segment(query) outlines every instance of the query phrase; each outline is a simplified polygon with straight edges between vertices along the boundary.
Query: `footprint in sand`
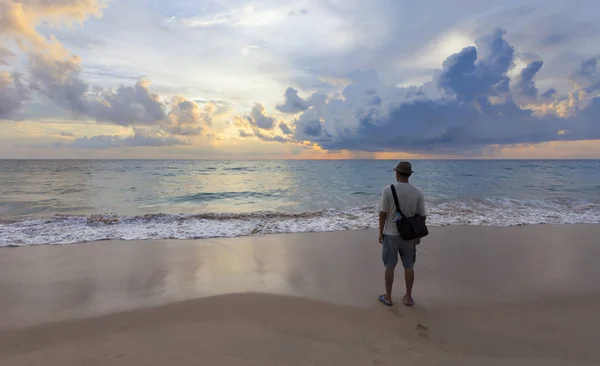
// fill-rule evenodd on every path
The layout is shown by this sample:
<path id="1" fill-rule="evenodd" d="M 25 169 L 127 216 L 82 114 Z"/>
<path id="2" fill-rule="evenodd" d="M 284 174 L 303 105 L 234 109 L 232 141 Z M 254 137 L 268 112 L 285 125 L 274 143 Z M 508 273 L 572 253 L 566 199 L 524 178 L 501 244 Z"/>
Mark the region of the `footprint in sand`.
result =
<path id="1" fill-rule="evenodd" d="M 417 324 L 416 330 L 418 331 L 419 337 L 426 339 L 429 339 L 429 333 L 428 329 L 425 325 L 419 324 Z"/>

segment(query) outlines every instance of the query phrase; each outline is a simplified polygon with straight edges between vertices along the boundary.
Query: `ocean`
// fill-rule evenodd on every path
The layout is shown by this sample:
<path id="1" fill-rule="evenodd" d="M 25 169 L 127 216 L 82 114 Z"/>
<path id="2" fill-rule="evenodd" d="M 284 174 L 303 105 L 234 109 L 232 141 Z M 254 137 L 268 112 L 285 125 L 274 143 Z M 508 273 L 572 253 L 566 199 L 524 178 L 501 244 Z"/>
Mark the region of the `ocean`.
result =
<path id="1" fill-rule="evenodd" d="M 377 227 L 378 201 L 383 187 L 393 182 L 396 161 L 377 160 L 261 161 L 82 160 L 0 160 L 0 246 L 18 246 L 42 244 L 62 244 L 117 239 L 187 239 L 243 236 L 282 233 L 372 229 Z M 460 225 L 502 225 L 600 223 L 600 160 L 415 160 L 413 164 L 414 176 L 410 179 L 425 195 L 429 226 Z"/>

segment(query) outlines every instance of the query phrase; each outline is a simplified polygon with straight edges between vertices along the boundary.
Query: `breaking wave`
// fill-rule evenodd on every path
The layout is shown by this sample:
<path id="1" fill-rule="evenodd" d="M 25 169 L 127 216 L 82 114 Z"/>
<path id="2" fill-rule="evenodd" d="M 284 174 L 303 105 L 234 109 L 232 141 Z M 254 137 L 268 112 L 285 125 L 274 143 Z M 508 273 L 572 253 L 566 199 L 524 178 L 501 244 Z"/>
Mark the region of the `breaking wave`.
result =
<path id="1" fill-rule="evenodd" d="M 228 213 L 178 214 L 172 213 L 160 213 L 137 216 L 97 215 L 59 215 L 47 218 L 33 218 L 0 222 L 0 246 L 18 246 L 48 244 L 66 244 L 105 240 L 187 239 L 246 236 L 285 233 L 318 232 L 373 229 L 377 228 L 377 208 L 373 206 L 363 206 L 344 210 L 329 209 L 313 212 L 296 213 L 260 212 L 236 214 Z M 428 226 L 465 225 L 509 226 L 537 224 L 559 224 L 600 223 L 600 202 L 568 199 L 538 199 L 520 200 L 504 198 L 486 198 L 461 201 L 433 202 L 428 204 Z"/>

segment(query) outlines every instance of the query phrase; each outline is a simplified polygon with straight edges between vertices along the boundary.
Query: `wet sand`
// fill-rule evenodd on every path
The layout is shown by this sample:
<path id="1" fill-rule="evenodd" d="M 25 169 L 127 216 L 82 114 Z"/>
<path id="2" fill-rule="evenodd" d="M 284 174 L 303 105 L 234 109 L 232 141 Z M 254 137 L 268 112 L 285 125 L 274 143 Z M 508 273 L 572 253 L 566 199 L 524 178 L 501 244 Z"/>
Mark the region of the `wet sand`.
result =
<path id="1" fill-rule="evenodd" d="M 600 306 L 599 225 L 562 225 L 558 226 L 490 227 L 456 227 L 432 228 L 432 233 L 418 248 L 414 308 L 401 307 L 402 277 L 397 275 L 394 298 L 396 306 L 388 309 L 375 301 L 383 288 L 380 248 L 374 231 L 279 235 L 192 241 L 111 241 L 72 245 L 7 248 L 0 250 L 0 365 L 215 365 L 303 365 L 310 364 L 377 365 L 417 363 L 428 365 L 569 365 L 600 364 L 600 318 L 596 315 Z"/>

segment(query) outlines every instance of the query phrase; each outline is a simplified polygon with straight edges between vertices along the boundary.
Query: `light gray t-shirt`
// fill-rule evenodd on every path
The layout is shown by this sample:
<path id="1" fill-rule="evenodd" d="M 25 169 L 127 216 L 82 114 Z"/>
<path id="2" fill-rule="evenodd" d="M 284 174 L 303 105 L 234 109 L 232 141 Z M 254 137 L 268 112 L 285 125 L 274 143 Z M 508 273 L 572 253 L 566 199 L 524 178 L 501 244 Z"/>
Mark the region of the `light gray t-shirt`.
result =
<path id="1" fill-rule="evenodd" d="M 398 199 L 400 208 L 403 214 L 407 217 L 414 216 L 417 212 L 422 216 L 426 216 L 424 197 L 421 191 L 409 183 L 401 183 L 399 182 L 394 184 Z M 393 197 L 390 186 L 388 185 L 383 189 L 379 212 L 387 212 L 387 217 L 384 229 L 384 235 L 399 235 L 399 233 L 395 223 L 397 213 Z"/>

